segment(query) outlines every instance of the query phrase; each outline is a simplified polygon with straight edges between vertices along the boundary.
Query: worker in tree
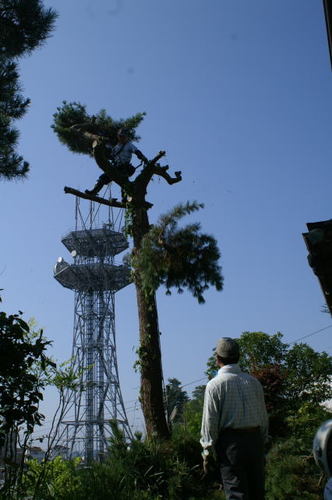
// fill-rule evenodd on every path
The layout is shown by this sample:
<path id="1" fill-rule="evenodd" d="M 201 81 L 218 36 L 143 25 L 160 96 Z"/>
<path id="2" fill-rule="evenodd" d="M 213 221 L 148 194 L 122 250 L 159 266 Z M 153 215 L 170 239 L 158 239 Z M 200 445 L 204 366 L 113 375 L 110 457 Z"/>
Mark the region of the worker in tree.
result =
<path id="1" fill-rule="evenodd" d="M 97 181 L 94 187 L 90 190 L 86 190 L 85 193 L 91 195 L 97 195 L 104 185 L 106 185 L 113 181 L 117 182 L 122 181 L 121 184 L 124 183 L 126 188 L 130 183 L 127 179 L 135 173 L 135 168 L 131 164 L 132 153 L 145 163 L 149 161 L 143 154 L 130 140 L 130 130 L 126 128 L 121 128 L 118 132 L 117 136 L 118 142 L 113 148 L 110 143 L 106 143 L 105 146 L 107 159 L 110 160 L 111 165 L 108 171 L 102 174 Z"/>

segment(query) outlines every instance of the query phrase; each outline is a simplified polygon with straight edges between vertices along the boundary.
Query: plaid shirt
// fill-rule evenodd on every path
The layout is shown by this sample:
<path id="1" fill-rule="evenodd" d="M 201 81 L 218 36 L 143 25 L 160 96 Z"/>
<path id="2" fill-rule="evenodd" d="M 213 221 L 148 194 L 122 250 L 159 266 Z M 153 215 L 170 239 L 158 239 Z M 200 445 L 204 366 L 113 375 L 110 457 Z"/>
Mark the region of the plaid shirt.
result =
<path id="1" fill-rule="evenodd" d="M 265 440 L 267 439 L 268 421 L 262 386 L 258 380 L 248 374 L 241 371 L 240 367 L 236 364 L 223 366 L 219 370 L 217 376 L 208 382 L 205 392 L 200 443 L 204 449 L 203 453 L 208 456 L 210 447 L 213 450 L 222 429 L 228 428 L 232 428 L 236 429 L 259 426 L 263 435 Z"/>

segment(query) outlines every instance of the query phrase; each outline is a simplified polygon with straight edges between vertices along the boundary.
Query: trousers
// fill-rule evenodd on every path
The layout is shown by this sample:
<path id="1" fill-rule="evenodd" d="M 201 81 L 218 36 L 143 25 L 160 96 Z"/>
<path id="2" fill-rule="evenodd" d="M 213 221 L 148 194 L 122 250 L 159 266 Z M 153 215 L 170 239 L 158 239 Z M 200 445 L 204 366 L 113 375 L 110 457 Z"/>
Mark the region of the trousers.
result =
<path id="1" fill-rule="evenodd" d="M 264 479 L 264 467 L 265 463 L 264 446 L 264 440 L 258 427 L 257 430 L 250 431 L 237 429 L 223 429 L 216 445 L 217 456 L 224 490 L 227 500 L 264 500 L 265 496 Z"/>

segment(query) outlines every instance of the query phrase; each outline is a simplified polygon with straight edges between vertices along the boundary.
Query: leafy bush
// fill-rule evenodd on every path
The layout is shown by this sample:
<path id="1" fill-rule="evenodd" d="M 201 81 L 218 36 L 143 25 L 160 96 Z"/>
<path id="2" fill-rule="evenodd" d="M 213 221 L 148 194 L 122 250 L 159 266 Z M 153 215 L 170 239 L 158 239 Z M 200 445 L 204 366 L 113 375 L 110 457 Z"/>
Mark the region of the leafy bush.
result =
<path id="1" fill-rule="evenodd" d="M 23 488 L 31 498 L 38 498 L 46 500 L 53 499 L 70 498 L 75 499 L 80 491 L 82 485 L 77 471 L 80 464 L 80 459 L 75 459 L 70 461 L 62 459 L 61 457 L 56 457 L 52 460 L 47 462 L 39 462 L 36 460 L 31 460 L 27 462 L 27 470 L 23 479 Z M 43 480 L 39 481 L 41 477 Z"/>
<path id="2" fill-rule="evenodd" d="M 322 476 L 314 461 L 313 455 L 309 453 L 304 441 L 300 439 L 292 438 L 274 445 L 267 458 L 266 475 L 266 500 L 302 500 L 320 500 L 322 497 Z"/>
<path id="3" fill-rule="evenodd" d="M 201 451 L 199 443 L 184 433 L 178 432 L 172 441 L 142 440 L 138 434 L 129 446 L 121 432 L 114 426 L 113 430 L 114 434 L 111 439 L 108 459 L 103 463 L 94 463 L 86 467 L 77 460 L 71 461 L 65 461 L 58 457 L 49 463 L 39 463 L 33 460 L 29 464 L 29 469 L 25 476 L 25 486 L 28 495 L 33 495 L 35 488 L 35 480 L 40 476 L 41 468 L 46 467 L 45 480 L 33 497 L 39 500 L 49 500 L 53 499 L 62 500 L 98 500 L 113 499 L 122 500 L 131 499 L 135 500 L 184 499 L 223 499 L 222 494 L 209 486 L 210 481 L 201 477 Z"/>

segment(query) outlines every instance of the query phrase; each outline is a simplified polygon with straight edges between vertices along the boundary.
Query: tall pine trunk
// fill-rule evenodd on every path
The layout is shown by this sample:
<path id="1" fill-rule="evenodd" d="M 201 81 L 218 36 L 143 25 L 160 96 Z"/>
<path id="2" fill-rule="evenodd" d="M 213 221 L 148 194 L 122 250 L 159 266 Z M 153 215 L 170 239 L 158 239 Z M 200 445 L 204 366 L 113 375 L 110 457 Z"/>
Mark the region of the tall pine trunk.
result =
<path id="1" fill-rule="evenodd" d="M 140 340 L 139 357 L 141 380 L 140 398 L 148 437 L 156 436 L 160 438 L 167 439 L 170 434 L 166 419 L 166 415 L 163 398 L 163 381 L 160 342 L 160 335 L 158 321 L 158 315 L 155 294 L 153 293 L 147 295 L 141 285 L 139 277 L 135 280 L 138 307 L 139 327 Z M 139 251 L 143 237 L 149 230 L 149 222 L 146 208 L 136 208 L 133 212 L 132 231 L 135 249 L 135 251 Z"/>

